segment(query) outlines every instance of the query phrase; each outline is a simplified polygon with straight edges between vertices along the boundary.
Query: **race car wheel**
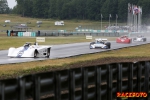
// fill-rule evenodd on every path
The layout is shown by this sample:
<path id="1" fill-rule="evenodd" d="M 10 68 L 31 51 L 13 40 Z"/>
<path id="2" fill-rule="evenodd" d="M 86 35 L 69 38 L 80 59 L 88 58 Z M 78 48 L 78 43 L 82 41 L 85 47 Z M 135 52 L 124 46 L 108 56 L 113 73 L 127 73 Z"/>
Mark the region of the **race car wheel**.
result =
<path id="1" fill-rule="evenodd" d="M 112 48 L 111 47 L 111 43 L 110 42 L 106 42 L 105 45 L 107 45 L 108 49 Z"/>
<path id="2" fill-rule="evenodd" d="M 95 42 L 91 42 L 89 46 L 90 49 L 92 49 L 92 46 L 91 45 L 95 44 Z"/>
<path id="3" fill-rule="evenodd" d="M 131 39 L 130 38 L 129 43 L 132 43 L 133 41 L 133 39 Z"/>
<path id="4" fill-rule="evenodd" d="M 49 52 L 48 52 L 46 57 L 49 58 L 50 54 Z"/>
<path id="5" fill-rule="evenodd" d="M 36 58 L 38 53 L 36 49 L 34 52 L 34 58 Z"/>
<path id="6" fill-rule="evenodd" d="M 134 37 L 132 41 L 135 41 L 137 39 L 135 38 Z"/>
<path id="7" fill-rule="evenodd" d="M 47 51 L 47 56 L 45 57 L 49 58 L 50 54 L 50 48 L 48 48 Z"/>
<path id="8" fill-rule="evenodd" d="M 146 42 L 146 38 L 143 38 L 143 42 Z"/>
<path id="9" fill-rule="evenodd" d="M 91 43 L 89 46 L 90 49 L 92 49 Z"/>

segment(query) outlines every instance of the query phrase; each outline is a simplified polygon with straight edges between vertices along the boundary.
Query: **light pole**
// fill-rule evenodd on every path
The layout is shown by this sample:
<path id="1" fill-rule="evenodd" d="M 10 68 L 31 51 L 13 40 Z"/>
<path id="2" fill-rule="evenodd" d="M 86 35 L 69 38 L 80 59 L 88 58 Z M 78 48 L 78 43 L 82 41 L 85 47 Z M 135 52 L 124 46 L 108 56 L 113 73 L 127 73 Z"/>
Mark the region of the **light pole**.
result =
<path id="1" fill-rule="evenodd" d="M 111 14 L 109 14 L 109 28 L 110 26 L 110 22 Z"/>
<path id="2" fill-rule="evenodd" d="M 117 25 L 117 21 L 118 15 L 116 13 L 116 27 Z"/>
<path id="3" fill-rule="evenodd" d="M 102 29 L 102 19 L 103 17 L 101 13 L 101 15 L 101 31 Z"/>

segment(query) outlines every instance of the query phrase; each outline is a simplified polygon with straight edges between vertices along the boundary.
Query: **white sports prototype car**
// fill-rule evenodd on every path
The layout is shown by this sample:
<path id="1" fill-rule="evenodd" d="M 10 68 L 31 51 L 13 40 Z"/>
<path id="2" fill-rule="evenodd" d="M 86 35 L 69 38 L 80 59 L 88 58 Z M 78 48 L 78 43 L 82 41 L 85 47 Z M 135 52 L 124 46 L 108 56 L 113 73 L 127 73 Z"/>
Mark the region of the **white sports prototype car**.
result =
<path id="1" fill-rule="evenodd" d="M 25 43 L 23 46 L 16 48 L 13 47 L 9 48 L 8 52 L 8 56 L 11 57 L 24 57 L 22 58 L 31 57 L 35 57 L 33 58 L 40 57 L 45 57 L 49 58 L 50 54 L 50 51 L 52 46 L 48 46 L 38 45 L 38 43 L 36 43 L 32 45 L 30 44 L 32 43 Z"/>
<path id="2" fill-rule="evenodd" d="M 133 41 L 146 42 L 146 38 L 144 36 L 140 35 L 138 36 L 134 38 L 133 37 Z"/>
<path id="3" fill-rule="evenodd" d="M 107 40 L 108 39 L 104 39 L 98 38 L 100 39 L 95 39 L 95 42 L 91 42 L 89 48 L 90 46 L 90 49 L 96 48 L 109 49 L 111 48 L 111 43 L 110 42 L 106 42 Z"/>

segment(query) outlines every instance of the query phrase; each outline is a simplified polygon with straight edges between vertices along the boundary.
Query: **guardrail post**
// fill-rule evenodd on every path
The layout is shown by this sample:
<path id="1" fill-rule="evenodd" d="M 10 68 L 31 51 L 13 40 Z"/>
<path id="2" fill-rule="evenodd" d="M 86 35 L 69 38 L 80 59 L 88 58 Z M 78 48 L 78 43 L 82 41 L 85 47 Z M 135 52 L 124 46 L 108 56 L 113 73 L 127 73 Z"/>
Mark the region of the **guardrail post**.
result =
<path id="1" fill-rule="evenodd" d="M 33 76 L 34 80 L 34 100 L 40 100 L 40 77 L 35 75 Z"/>
<path id="2" fill-rule="evenodd" d="M 142 68 L 141 63 L 138 63 L 137 70 L 137 91 L 140 92 L 141 92 L 141 82 L 142 72 Z"/>
<path id="3" fill-rule="evenodd" d="M 122 64 L 117 64 L 117 70 L 118 68 L 117 74 L 118 72 L 117 77 L 117 92 L 122 92 Z M 121 100 L 121 98 L 117 98 L 117 100 Z M 116 95 L 117 95 L 117 94 L 116 93 Z"/>
<path id="4" fill-rule="evenodd" d="M 112 69 L 111 65 L 107 65 L 107 98 L 108 100 L 112 100 L 113 96 L 112 95 Z"/>
<path id="5" fill-rule="evenodd" d="M 73 70 L 69 70 L 69 75 L 70 73 L 69 78 L 70 79 L 69 82 L 70 83 L 69 90 L 69 95 L 70 93 L 69 98 L 69 100 L 75 100 L 75 71 Z"/>
<path id="6" fill-rule="evenodd" d="M 25 79 L 24 81 L 23 77 L 19 77 L 18 79 L 18 83 L 19 87 L 18 85 L 19 90 L 18 92 L 19 96 L 19 99 L 17 100 L 25 100 Z"/>
<path id="7" fill-rule="evenodd" d="M 145 78 L 144 82 L 145 92 L 148 94 L 149 92 L 149 72 L 150 62 L 146 61 L 148 62 L 145 62 Z M 147 98 L 144 100 L 148 100 L 148 96 L 147 94 Z"/>
<path id="8" fill-rule="evenodd" d="M 101 67 L 96 67 L 96 97 L 97 99 L 95 100 L 101 100 Z"/>
<path id="9" fill-rule="evenodd" d="M 55 72 L 55 100 L 61 100 L 61 90 L 60 77 L 60 73 L 59 72 Z"/>
<path id="10" fill-rule="evenodd" d="M 87 75 L 88 69 L 86 68 L 82 68 L 82 100 L 87 100 L 88 94 L 88 73 Z"/>
<path id="11" fill-rule="evenodd" d="M 5 100 L 5 84 L 4 83 L 0 83 L 0 100 Z"/>
<path id="12" fill-rule="evenodd" d="M 129 92 L 133 92 L 133 63 L 127 63 L 129 64 L 128 69 L 128 74 L 129 72 L 128 77 L 128 90 Z"/>

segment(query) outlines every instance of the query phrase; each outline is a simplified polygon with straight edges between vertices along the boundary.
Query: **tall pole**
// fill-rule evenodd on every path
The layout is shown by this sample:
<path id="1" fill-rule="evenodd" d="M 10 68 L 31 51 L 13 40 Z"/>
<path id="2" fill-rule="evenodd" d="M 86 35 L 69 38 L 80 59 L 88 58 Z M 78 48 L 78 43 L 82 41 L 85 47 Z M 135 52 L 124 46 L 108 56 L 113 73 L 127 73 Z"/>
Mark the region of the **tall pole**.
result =
<path id="1" fill-rule="evenodd" d="M 109 29 L 110 27 L 110 22 L 111 14 L 109 14 Z"/>
<path id="2" fill-rule="evenodd" d="M 101 15 L 101 31 L 102 29 L 102 19 L 103 17 L 101 13 Z"/>
<path id="3" fill-rule="evenodd" d="M 110 16 L 109 18 L 109 28 L 110 26 Z"/>
<path id="4" fill-rule="evenodd" d="M 118 15 L 116 13 L 116 27 L 117 25 L 117 21 Z"/>

